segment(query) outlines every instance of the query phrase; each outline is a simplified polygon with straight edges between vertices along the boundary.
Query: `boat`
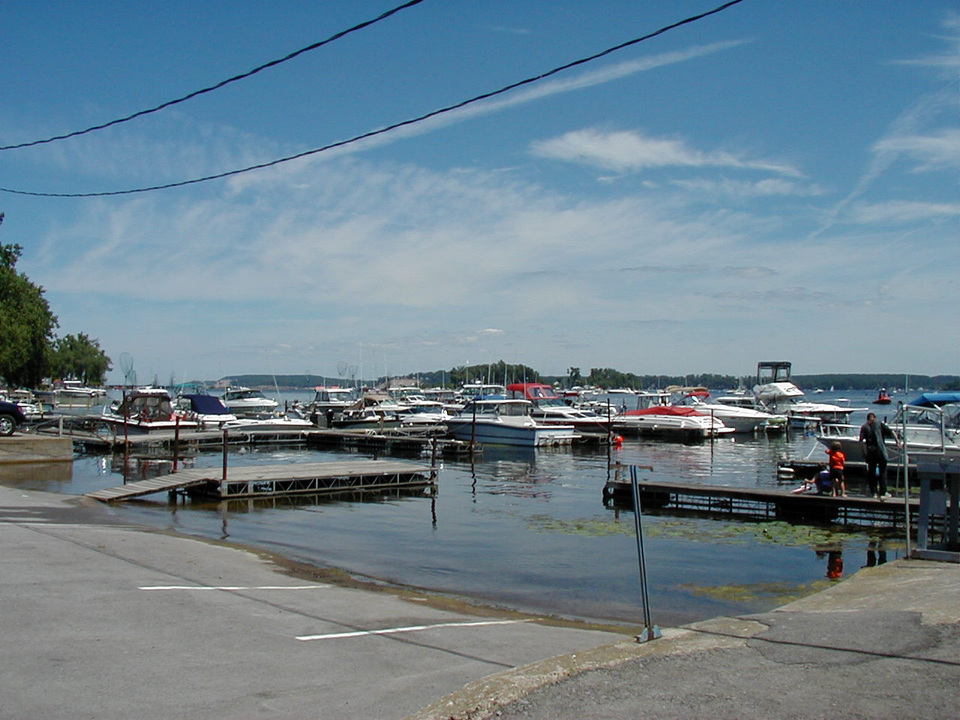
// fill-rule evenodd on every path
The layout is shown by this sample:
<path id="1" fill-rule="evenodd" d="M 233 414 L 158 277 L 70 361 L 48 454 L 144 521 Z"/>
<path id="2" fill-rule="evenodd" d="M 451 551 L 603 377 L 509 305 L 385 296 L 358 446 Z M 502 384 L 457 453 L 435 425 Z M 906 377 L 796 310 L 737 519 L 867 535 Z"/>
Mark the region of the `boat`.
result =
<path id="1" fill-rule="evenodd" d="M 448 419 L 446 423 L 448 434 L 457 439 L 482 443 L 529 447 L 569 444 L 577 437 L 573 425 L 547 424 L 536 421 L 531 415 L 532 403 L 524 399 L 515 398 L 511 399 L 478 399 L 468 402 L 462 410 Z"/>
<path id="2" fill-rule="evenodd" d="M 510 397 L 528 400 L 532 403 L 531 415 L 537 422 L 556 425 L 571 425 L 578 432 L 610 432 L 612 424 L 610 418 L 604 417 L 590 409 L 573 407 L 558 396 L 551 385 L 540 383 L 513 383 L 506 386 Z"/>
<path id="3" fill-rule="evenodd" d="M 197 422 L 200 429 L 221 429 L 225 423 L 237 421 L 237 416 L 228 410 L 219 397 L 207 394 L 193 393 L 178 396 L 175 405 L 177 411 L 185 418 Z"/>
<path id="4" fill-rule="evenodd" d="M 733 428 L 727 427 L 720 418 L 703 413 L 692 407 L 666 404 L 626 411 L 614 417 L 613 422 L 614 429 L 621 432 L 633 433 L 683 441 L 698 440 L 734 433 Z"/>
<path id="5" fill-rule="evenodd" d="M 888 405 L 892 403 L 892 399 L 887 393 L 886 388 L 881 388 L 876 399 L 872 403 L 878 405 Z"/>
<path id="6" fill-rule="evenodd" d="M 199 427 L 199 423 L 175 412 L 171 398 L 167 390 L 162 388 L 144 387 L 127 391 L 120 401 L 104 408 L 100 419 L 115 430 L 138 433 L 147 433 L 160 431 L 187 430 L 194 430 Z"/>
<path id="7" fill-rule="evenodd" d="M 242 387 L 229 387 L 223 392 L 222 402 L 230 412 L 240 417 L 245 416 L 269 415 L 277 410 L 278 404 L 275 400 L 268 398 L 259 390 Z"/>
<path id="8" fill-rule="evenodd" d="M 352 388 L 336 386 L 329 387 L 325 386 L 318 386 L 314 388 L 315 394 L 313 399 L 307 406 L 307 412 L 312 421 L 316 424 L 320 425 L 320 419 L 324 418 L 328 427 L 330 427 L 334 415 L 354 405 L 357 401 L 357 392 Z"/>
<path id="9" fill-rule="evenodd" d="M 336 413 L 331 418 L 328 414 L 328 427 L 344 429 L 360 429 L 381 430 L 389 428 L 399 428 L 400 420 L 396 412 L 402 408 L 388 394 L 376 392 L 366 392 L 351 405 Z"/>
<path id="10" fill-rule="evenodd" d="M 700 413 L 718 418 L 736 433 L 753 433 L 759 431 L 782 431 L 787 421 L 786 416 L 773 414 L 754 406 L 745 406 L 710 401 L 710 392 L 704 388 L 677 388 L 673 401 L 675 405 L 692 407 Z"/>
<path id="11" fill-rule="evenodd" d="M 461 400 L 465 403 L 475 399 L 503 399 L 507 398 L 505 385 L 489 383 L 478 382 L 463 384 L 458 392 Z"/>
<path id="12" fill-rule="evenodd" d="M 790 380 L 791 363 L 783 361 L 762 361 L 758 364 L 757 383 L 753 389 L 754 394 L 760 403 L 771 413 L 787 415 L 791 426 L 800 427 L 815 426 L 822 422 L 839 423 L 846 422 L 854 409 L 834 404 L 804 401 L 805 393 Z"/>
<path id="13" fill-rule="evenodd" d="M 55 383 L 52 389 L 37 390 L 36 395 L 40 403 L 56 407 L 81 407 L 86 408 L 106 403 L 107 393 L 103 388 L 85 386 L 80 380 L 62 380 Z"/>
<path id="14" fill-rule="evenodd" d="M 257 417 L 240 417 L 223 423 L 222 429 L 226 431 L 305 431 L 315 429 L 315 425 L 309 420 L 302 417 L 295 411 L 288 411 Z"/>
<path id="15" fill-rule="evenodd" d="M 908 403 L 901 406 L 892 420 L 886 424 L 899 436 L 897 440 L 885 439 L 889 467 L 902 469 L 905 449 L 906 459 L 911 467 L 916 467 L 919 474 L 937 477 L 960 474 L 960 392 L 941 392 L 937 393 L 923 393 Z M 823 425 L 817 436 L 818 443 L 828 447 L 835 442 L 839 442 L 848 462 L 858 465 L 866 464 L 859 441 L 860 425 L 829 423 Z"/>

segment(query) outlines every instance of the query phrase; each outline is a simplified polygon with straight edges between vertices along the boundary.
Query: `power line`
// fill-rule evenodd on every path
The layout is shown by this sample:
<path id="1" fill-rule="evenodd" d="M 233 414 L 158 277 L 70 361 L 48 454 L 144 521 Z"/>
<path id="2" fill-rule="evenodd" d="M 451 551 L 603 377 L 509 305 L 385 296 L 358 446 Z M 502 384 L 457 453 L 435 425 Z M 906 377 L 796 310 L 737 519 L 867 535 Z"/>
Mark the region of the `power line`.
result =
<path id="1" fill-rule="evenodd" d="M 373 19 L 365 21 L 322 40 L 295 51 L 281 58 L 273 60 L 240 74 L 221 81 L 213 85 L 189 93 L 183 96 L 111 121 L 61 135 L 0 147 L 0 151 L 25 148 L 75 137 L 121 124 L 159 111 L 222 88 L 230 84 L 250 77 L 266 69 L 279 65 L 359 30 L 369 27 L 401 11 L 421 3 L 425 0 L 410 0 L 405 3 L 385 12 Z"/>
<path id="2" fill-rule="evenodd" d="M 192 179 L 126 190 L 80 193 L 33 192 L 0 187 L 0 192 L 28 196 L 73 198 L 104 197 L 134 194 L 186 186 L 233 176 L 278 165 L 298 159 L 356 143 L 363 140 L 382 135 L 403 127 L 407 127 L 542 80 L 564 71 L 596 60 L 621 50 L 651 39 L 674 29 L 700 20 L 723 11 L 742 2 L 744 0 L 731 0 L 713 9 L 684 19 L 637 38 L 616 45 L 599 52 L 562 65 L 540 74 L 510 84 L 500 88 L 433 111 L 343 140 L 281 158 L 236 169 Z"/>

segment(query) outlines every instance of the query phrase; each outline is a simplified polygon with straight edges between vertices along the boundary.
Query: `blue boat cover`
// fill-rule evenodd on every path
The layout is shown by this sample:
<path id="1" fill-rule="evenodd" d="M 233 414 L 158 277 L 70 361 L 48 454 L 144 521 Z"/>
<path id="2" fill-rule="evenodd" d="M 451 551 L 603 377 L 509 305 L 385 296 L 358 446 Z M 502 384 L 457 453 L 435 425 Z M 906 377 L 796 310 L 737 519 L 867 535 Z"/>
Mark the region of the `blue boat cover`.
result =
<path id="1" fill-rule="evenodd" d="M 908 405 L 929 407 L 936 406 L 938 407 L 948 403 L 955 403 L 960 402 L 960 392 L 930 392 L 926 393 L 922 393 L 919 397 L 908 403 Z"/>
<path id="2" fill-rule="evenodd" d="M 228 410 L 217 396 L 198 394 L 190 394 L 183 396 L 190 400 L 192 410 L 198 414 L 207 415 L 223 415 L 230 414 Z"/>

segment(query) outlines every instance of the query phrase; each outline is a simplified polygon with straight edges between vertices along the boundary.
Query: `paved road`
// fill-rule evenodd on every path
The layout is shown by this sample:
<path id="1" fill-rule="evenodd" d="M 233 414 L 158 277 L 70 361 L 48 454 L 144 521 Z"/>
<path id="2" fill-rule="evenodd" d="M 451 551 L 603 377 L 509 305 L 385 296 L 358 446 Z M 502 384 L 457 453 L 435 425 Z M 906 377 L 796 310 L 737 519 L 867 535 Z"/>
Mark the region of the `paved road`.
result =
<path id="1" fill-rule="evenodd" d="M 0 718 L 141 718 L 334 718 L 338 720 L 403 717 L 479 678 L 549 657 L 622 640 L 622 635 L 589 630 L 553 627 L 518 619 L 439 609 L 419 598 L 345 587 L 289 576 L 274 562 L 249 552 L 117 524 L 115 514 L 84 499 L 0 487 Z"/>
<path id="2" fill-rule="evenodd" d="M 298 718 L 448 720 L 544 720 L 622 718 L 960 718 L 960 565 L 905 560 L 865 570 L 821 593 L 761 615 L 717 619 L 683 628 L 664 629 L 664 638 L 642 645 L 619 634 L 590 629 L 557 627 L 455 604 L 440 608 L 426 596 L 347 587 L 291 575 L 274 559 L 234 548 L 123 525 L 109 508 L 76 498 L 0 486 L 0 719 L 56 718 Z"/>

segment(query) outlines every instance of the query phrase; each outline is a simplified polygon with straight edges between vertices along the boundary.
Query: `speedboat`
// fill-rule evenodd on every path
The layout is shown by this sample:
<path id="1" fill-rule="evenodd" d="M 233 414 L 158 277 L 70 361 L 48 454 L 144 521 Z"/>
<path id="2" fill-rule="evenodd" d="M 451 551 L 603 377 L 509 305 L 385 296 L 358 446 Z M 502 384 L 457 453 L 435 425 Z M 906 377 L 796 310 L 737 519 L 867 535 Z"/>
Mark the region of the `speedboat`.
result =
<path id="1" fill-rule="evenodd" d="M 228 410 L 219 397 L 200 393 L 182 395 L 177 398 L 176 408 L 185 418 L 196 421 L 201 429 L 221 429 L 225 423 L 236 421 L 237 417 Z"/>
<path id="2" fill-rule="evenodd" d="M 788 419 L 784 416 L 770 413 L 755 407 L 748 407 L 709 401 L 710 393 L 705 389 L 699 388 L 681 389 L 673 404 L 684 406 L 688 406 L 706 415 L 711 415 L 722 420 L 725 426 L 731 428 L 737 433 L 751 433 L 769 428 L 780 431 Z"/>
<path id="3" fill-rule="evenodd" d="M 512 383 L 506 388 L 512 398 L 526 399 L 532 403 L 531 415 L 537 422 L 555 425 L 569 425 L 579 432 L 608 432 L 611 428 L 611 420 L 589 409 L 572 407 L 556 394 L 552 386 L 541 383 Z"/>
<path id="4" fill-rule="evenodd" d="M 655 405 L 648 407 L 624 412 L 613 418 L 614 430 L 677 440 L 698 440 L 733 433 L 734 429 L 726 426 L 723 420 L 717 417 L 702 413 L 693 407 L 672 405 Z"/>
<path id="5" fill-rule="evenodd" d="M 904 453 L 911 467 L 915 466 L 919 474 L 928 474 L 940 477 L 960 473 L 960 393 L 954 392 L 923 393 L 909 403 L 901 406 L 894 417 L 887 425 L 898 435 L 898 439 L 885 439 L 889 466 L 895 468 L 903 468 Z M 839 442 L 848 462 L 859 465 L 865 463 L 859 439 L 860 426 L 840 423 L 823 424 L 817 438 L 818 442 L 828 447 L 835 442 Z"/>
<path id="6" fill-rule="evenodd" d="M 278 407 L 278 402 L 265 396 L 262 391 L 243 387 L 230 387 L 225 390 L 222 398 L 222 402 L 230 412 L 238 416 L 255 416 L 265 414 L 270 414 L 276 411 Z"/>
<path id="7" fill-rule="evenodd" d="M 182 429 L 196 430 L 199 426 L 198 422 L 175 412 L 169 393 L 163 388 L 144 387 L 125 392 L 121 401 L 105 408 L 100 418 L 114 429 L 138 433 L 144 433 Z"/>
<path id="8" fill-rule="evenodd" d="M 529 447 L 569 444 L 577 437 L 572 425 L 547 424 L 536 421 L 531 415 L 532 404 L 528 399 L 480 399 L 471 401 L 459 412 L 446 421 L 448 434 L 459 440 L 475 441 L 485 444 L 496 444 Z"/>
<path id="9" fill-rule="evenodd" d="M 753 390 L 758 401 L 774 414 L 782 414 L 788 417 L 792 426 L 805 427 L 823 422 L 840 423 L 846 422 L 854 409 L 828 403 L 816 403 L 803 400 L 805 393 L 790 380 L 791 362 L 758 362 L 757 383 Z"/>
<path id="10" fill-rule="evenodd" d="M 887 393 L 886 388 L 881 388 L 878 394 L 878 398 L 873 401 L 873 404 L 882 405 L 887 405 L 891 403 L 892 399 Z"/>

